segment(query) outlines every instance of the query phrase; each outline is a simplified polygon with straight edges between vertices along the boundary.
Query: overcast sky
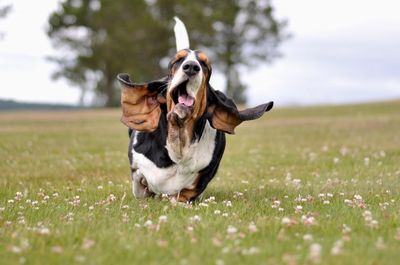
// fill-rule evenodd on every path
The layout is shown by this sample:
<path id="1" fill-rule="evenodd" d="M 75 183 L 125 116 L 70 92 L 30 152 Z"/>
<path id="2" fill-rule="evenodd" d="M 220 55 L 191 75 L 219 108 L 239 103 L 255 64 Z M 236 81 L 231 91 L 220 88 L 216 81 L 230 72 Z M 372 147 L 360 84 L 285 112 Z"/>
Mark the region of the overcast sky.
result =
<path id="1" fill-rule="evenodd" d="M 400 2 L 393 0 L 372 1 L 368 0 L 301 0 L 279 0 L 273 1 L 278 17 L 289 19 L 289 30 L 293 37 L 280 47 L 283 57 L 271 65 L 262 65 L 258 68 L 244 72 L 242 78 L 248 86 L 249 104 L 255 104 L 273 99 L 278 105 L 299 104 L 314 104 L 358 102 L 400 98 Z M 77 103 L 80 93 L 78 88 L 71 87 L 64 81 L 52 81 L 50 77 L 56 66 L 47 61 L 45 57 L 57 53 L 52 48 L 45 32 L 48 16 L 57 6 L 57 1 L 36 1 L 12 0 L 13 10 L 6 19 L 0 21 L 0 32 L 7 33 L 0 43 L 0 98 L 34 102 Z M 212 82 L 216 88 L 222 87 L 222 77 L 216 75 Z M 4 0 L 0 4 L 12 2 Z"/>

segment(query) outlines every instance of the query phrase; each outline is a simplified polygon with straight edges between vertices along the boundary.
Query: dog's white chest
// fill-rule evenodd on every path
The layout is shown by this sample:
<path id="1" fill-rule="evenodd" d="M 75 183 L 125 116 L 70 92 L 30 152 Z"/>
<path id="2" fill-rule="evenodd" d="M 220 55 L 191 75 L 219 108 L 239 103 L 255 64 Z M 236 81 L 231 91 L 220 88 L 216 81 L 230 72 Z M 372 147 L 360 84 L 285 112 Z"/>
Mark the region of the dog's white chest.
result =
<path id="1" fill-rule="evenodd" d="M 215 146 L 216 131 L 207 121 L 202 135 L 200 139 L 190 145 L 179 160 L 176 159 L 173 149 L 166 147 L 171 158 L 176 163 L 171 166 L 166 168 L 158 168 L 152 161 L 142 154 L 135 152 L 132 148 L 133 162 L 132 167 L 139 170 L 146 180 L 151 191 L 157 194 L 175 194 L 185 188 L 193 188 L 192 186 L 198 175 L 201 170 L 208 166 L 211 161 Z"/>

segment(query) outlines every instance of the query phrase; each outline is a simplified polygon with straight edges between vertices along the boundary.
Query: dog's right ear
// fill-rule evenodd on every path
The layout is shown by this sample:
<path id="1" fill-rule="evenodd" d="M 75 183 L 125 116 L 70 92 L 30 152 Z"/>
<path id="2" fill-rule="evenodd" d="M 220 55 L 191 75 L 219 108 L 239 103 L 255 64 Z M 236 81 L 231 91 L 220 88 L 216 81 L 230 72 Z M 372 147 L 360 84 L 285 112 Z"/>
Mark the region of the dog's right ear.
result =
<path id="1" fill-rule="evenodd" d="M 168 82 L 168 76 L 148 83 L 132 83 L 128 74 L 119 74 L 117 78 L 122 87 L 121 94 L 122 115 L 121 120 L 128 127 L 135 130 L 145 132 L 151 132 L 157 129 L 161 113 L 160 104 L 165 104 L 165 92 Z"/>

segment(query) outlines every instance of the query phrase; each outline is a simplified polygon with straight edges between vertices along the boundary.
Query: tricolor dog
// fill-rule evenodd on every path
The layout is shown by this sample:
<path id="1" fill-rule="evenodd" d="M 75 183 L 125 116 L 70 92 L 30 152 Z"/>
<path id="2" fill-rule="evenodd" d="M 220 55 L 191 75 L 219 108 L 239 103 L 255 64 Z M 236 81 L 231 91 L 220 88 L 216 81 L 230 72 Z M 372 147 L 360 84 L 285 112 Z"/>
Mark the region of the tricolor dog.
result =
<path id="1" fill-rule="evenodd" d="M 167 76 L 160 79 L 146 83 L 132 83 L 127 74 L 119 74 L 118 79 L 122 86 L 121 103 L 123 112 L 121 121 L 129 127 L 130 141 L 128 155 L 130 161 L 133 193 L 136 198 L 143 198 L 155 195 L 168 195 L 181 202 L 190 202 L 197 198 L 206 188 L 217 172 L 225 147 L 225 133 L 233 134 L 235 129 L 242 121 L 257 119 L 273 107 L 273 101 L 256 107 L 239 111 L 235 103 L 221 92 L 212 88 L 209 83 L 212 70 L 209 60 L 203 52 L 189 49 L 189 43 L 186 30 L 182 22 L 176 18 L 175 32 L 178 51 L 169 64 L 169 72 Z"/>

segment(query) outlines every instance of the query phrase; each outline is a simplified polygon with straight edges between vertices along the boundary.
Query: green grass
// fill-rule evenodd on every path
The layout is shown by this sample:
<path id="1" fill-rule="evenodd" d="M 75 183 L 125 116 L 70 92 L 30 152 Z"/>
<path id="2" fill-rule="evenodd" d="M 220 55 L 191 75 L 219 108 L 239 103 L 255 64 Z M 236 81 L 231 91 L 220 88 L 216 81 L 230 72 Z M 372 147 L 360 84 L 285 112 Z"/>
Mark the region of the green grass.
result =
<path id="1" fill-rule="evenodd" d="M 320 260 L 320 264 L 398 264 L 400 257 L 400 102 L 384 103 L 348 106 L 275 109 L 259 120 L 247 123 L 238 128 L 235 136 L 228 136 L 227 148 L 218 174 L 206 191 L 202 200 L 190 207 L 175 205 L 166 200 L 152 199 L 137 201 L 132 197 L 127 156 L 127 129 L 119 122 L 120 110 L 109 110 L 56 112 L 0 112 L 0 264 L 279 264 L 313 264 Z M 338 256 L 330 253 L 335 243 L 339 241 Z M 310 249 L 319 247 L 321 252 L 311 255 Z M 307 226 L 301 218 L 308 218 L 313 223 Z M 167 216 L 167 222 L 159 222 L 159 216 Z M 369 220 L 364 217 L 367 210 L 373 215 Z M 215 203 L 206 201 L 210 196 L 215 196 Z M 302 206 L 301 212 L 295 212 L 295 206 Z M 363 199 L 355 200 L 354 195 L 360 195 Z M 274 201 L 279 201 L 280 205 L 274 208 Z M 352 229 L 345 232 L 344 225 Z"/>

